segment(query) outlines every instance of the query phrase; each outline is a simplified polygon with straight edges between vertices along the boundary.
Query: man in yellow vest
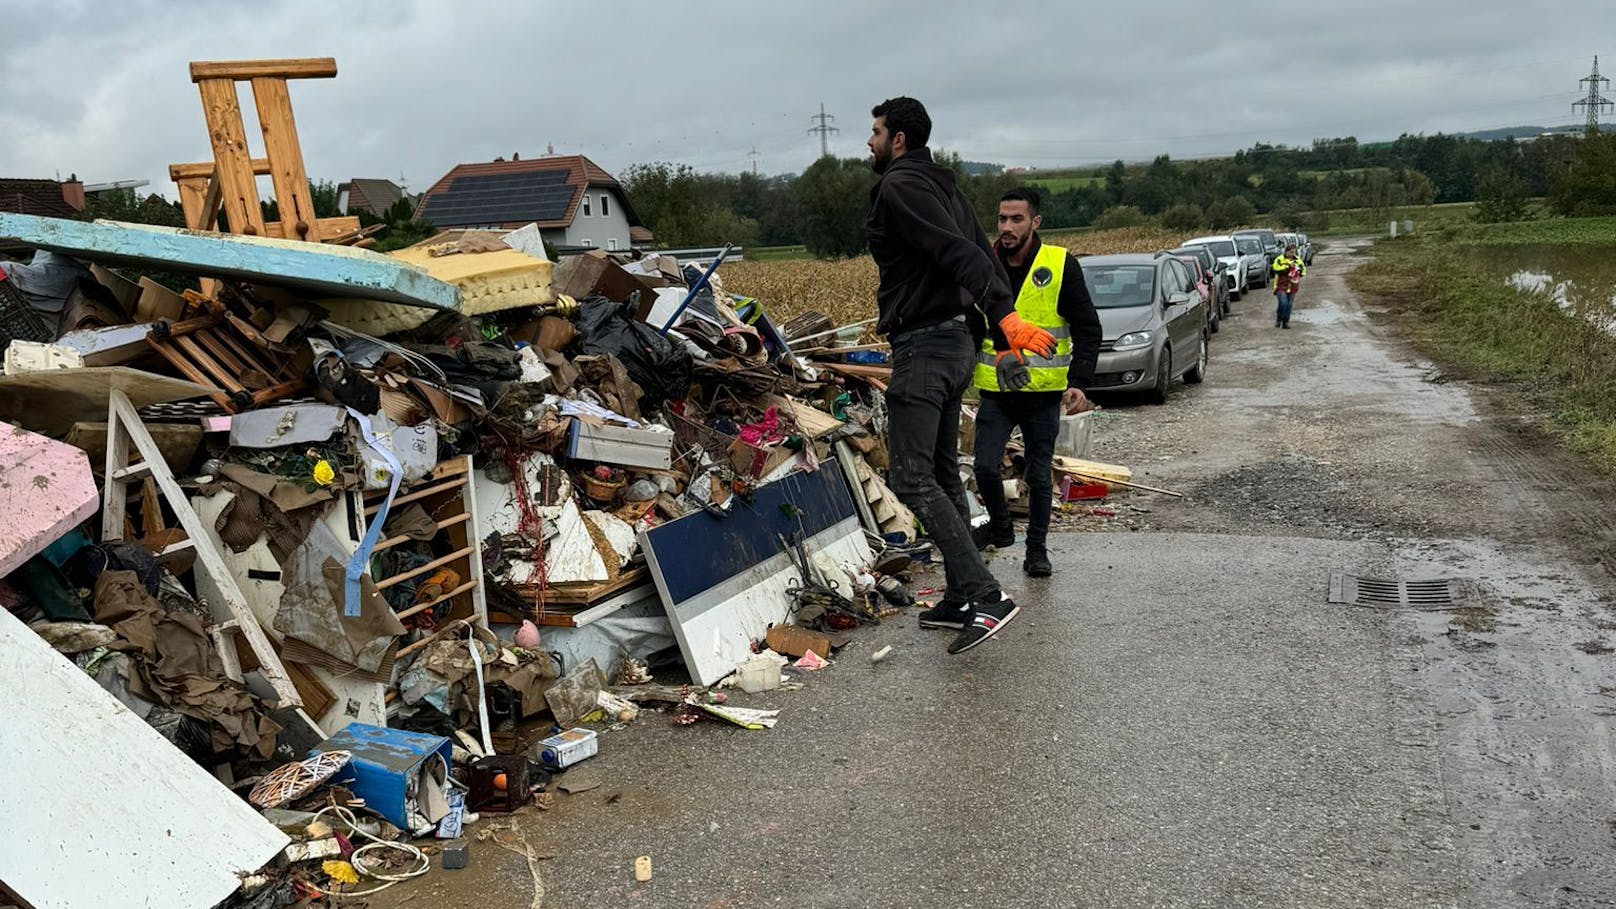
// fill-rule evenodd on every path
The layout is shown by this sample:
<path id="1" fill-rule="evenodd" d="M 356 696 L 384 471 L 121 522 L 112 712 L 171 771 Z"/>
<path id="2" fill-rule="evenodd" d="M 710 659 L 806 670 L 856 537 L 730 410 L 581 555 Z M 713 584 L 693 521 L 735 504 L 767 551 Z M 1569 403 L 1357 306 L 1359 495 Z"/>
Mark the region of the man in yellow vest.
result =
<path id="1" fill-rule="evenodd" d="M 1037 232 L 1041 224 L 1039 193 L 1029 187 L 1007 191 L 1001 199 L 995 248 L 1015 296 L 1015 310 L 1025 321 L 1051 332 L 1057 340 L 1052 357 L 1010 349 L 1002 333 L 994 328 L 983 341 L 972 381 L 981 398 L 975 426 L 974 468 L 979 491 L 991 521 L 972 532 L 979 549 L 1013 545 L 1013 528 L 1003 488 L 1001 462 L 1012 431 L 1018 426 L 1022 433 L 1030 508 L 1023 569 L 1031 577 L 1048 577 L 1053 570 L 1045 547 L 1053 499 L 1052 459 L 1062 413 L 1075 414 L 1092 408 L 1084 393 L 1094 374 L 1103 330 L 1076 257 L 1060 246 L 1044 246 Z"/>

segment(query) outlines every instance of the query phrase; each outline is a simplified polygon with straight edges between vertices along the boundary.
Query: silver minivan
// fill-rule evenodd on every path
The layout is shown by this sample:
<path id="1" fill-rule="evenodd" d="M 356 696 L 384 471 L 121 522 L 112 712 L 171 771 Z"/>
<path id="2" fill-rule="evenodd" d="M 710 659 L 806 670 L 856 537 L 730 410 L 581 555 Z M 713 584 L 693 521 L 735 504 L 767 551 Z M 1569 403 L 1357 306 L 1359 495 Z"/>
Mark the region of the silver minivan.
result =
<path id="1" fill-rule="evenodd" d="M 1166 403 L 1174 380 L 1180 377 L 1191 384 L 1204 381 L 1209 357 L 1208 306 L 1197 291 L 1188 265 L 1171 254 L 1155 254 L 1125 254 L 1081 257 L 1080 261 L 1086 285 L 1102 322 L 1102 339 L 1092 391 L 1146 391 L 1153 403 Z"/>

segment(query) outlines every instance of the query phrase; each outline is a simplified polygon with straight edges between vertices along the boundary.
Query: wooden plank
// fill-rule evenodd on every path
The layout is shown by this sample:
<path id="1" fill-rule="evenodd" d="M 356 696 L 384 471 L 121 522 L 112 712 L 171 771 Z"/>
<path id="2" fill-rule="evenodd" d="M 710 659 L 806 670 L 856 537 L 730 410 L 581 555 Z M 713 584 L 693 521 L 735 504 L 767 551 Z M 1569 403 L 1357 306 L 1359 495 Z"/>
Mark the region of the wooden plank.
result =
<path id="1" fill-rule="evenodd" d="M 383 591 L 412 578 L 417 577 L 442 567 L 452 562 L 470 555 L 473 548 L 468 546 L 434 560 L 404 573 L 377 580 L 374 587 L 378 592 Z"/>
<path id="2" fill-rule="evenodd" d="M 206 214 L 206 199 L 210 193 L 216 193 L 215 184 L 211 179 L 211 164 L 208 177 L 197 179 L 176 179 L 180 204 L 187 227 L 194 230 L 208 229 L 202 225 Z M 215 210 L 218 204 L 215 197 Z"/>
<path id="3" fill-rule="evenodd" d="M 263 217 L 251 167 L 251 160 L 235 83 L 227 79 L 205 78 L 198 82 L 204 114 L 217 167 L 214 177 L 220 184 L 222 205 L 231 233 L 262 237 L 265 232 Z"/>
<path id="4" fill-rule="evenodd" d="M 243 391 L 247 390 L 238 380 L 234 371 L 222 368 L 197 341 L 195 335 L 191 335 L 173 339 L 173 346 L 177 348 L 176 352 L 186 354 L 188 360 L 201 372 L 212 379 L 214 383 L 229 392 Z"/>
<path id="5" fill-rule="evenodd" d="M 207 530 L 164 462 L 160 451 L 145 429 L 128 397 L 116 389 L 110 396 L 109 424 L 115 428 L 114 437 L 109 443 L 109 471 L 123 465 L 111 463 L 112 451 L 126 441 L 132 441 L 152 471 L 164 498 L 195 545 L 199 568 L 210 576 L 218 586 L 221 596 L 260 665 L 260 671 L 272 687 L 285 707 L 301 707 L 301 701 L 279 658 L 218 551 L 207 538 Z M 116 484 L 107 484 L 112 488 L 122 491 Z"/>
<path id="6" fill-rule="evenodd" d="M 0 689 L 11 694 L 0 718 L 0 765 L 13 770 L 13 778 L 0 789 L 0 828 L 0 877 L 23 905 L 44 909 L 146 905 L 177 909 L 210 909 L 238 890 L 242 878 L 271 861 L 290 840 L 222 784 L 8 611 L 0 611 Z"/>
<path id="7" fill-rule="evenodd" d="M 241 81 L 266 77 L 279 78 L 333 78 L 338 73 L 336 61 L 331 57 L 297 58 L 242 61 L 195 61 L 190 64 L 190 74 L 193 81 L 199 83 L 205 80 L 232 80 Z"/>
<path id="8" fill-rule="evenodd" d="M 372 552 L 380 552 L 394 547 L 412 539 L 409 535 L 399 535 L 379 541 Z M 468 522 L 471 517 L 470 513 L 463 513 L 436 523 L 435 528 L 440 530 Z"/>
<path id="9" fill-rule="evenodd" d="M 432 608 L 442 603 L 450 600 L 473 589 L 477 585 L 477 581 L 467 581 L 454 589 L 424 604 L 417 604 L 394 614 L 401 620 Z"/>
<path id="10" fill-rule="evenodd" d="M 0 212 L 0 238 L 94 262 L 182 274 L 237 279 L 302 291 L 317 297 L 355 298 L 458 311 L 462 296 L 457 288 L 396 257 L 347 246 L 302 243 L 271 238 L 198 233 L 188 230 L 105 221 L 91 222 Z"/>
<path id="11" fill-rule="evenodd" d="M 170 178 L 177 183 L 188 180 L 205 181 L 214 175 L 216 166 L 213 161 L 205 162 L 171 164 L 169 168 Z M 254 175 L 270 175 L 270 163 L 268 158 L 250 158 L 250 164 Z"/>
<path id="12" fill-rule="evenodd" d="M 244 361 L 233 353 L 228 345 L 222 343 L 216 331 L 205 331 L 197 333 L 184 340 L 193 340 L 212 354 L 213 358 L 233 375 L 245 381 L 248 373 L 259 371 L 255 365 Z"/>
<path id="13" fill-rule="evenodd" d="M 394 498 L 393 507 L 415 501 L 433 495 L 457 489 L 466 485 L 467 479 L 464 476 L 438 484 Z M 367 507 L 364 513 L 368 516 L 375 514 L 381 509 L 379 504 Z"/>
<path id="14" fill-rule="evenodd" d="M 126 520 L 128 491 L 122 482 L 109 482 L 104 483 L 102 509 L 102 541 L 115 541 L 123 539 L 123 530 Z M 128 469 L 129 446 L 127 434 L 121 431 L 117 409 L 109 404 L 105 477 L 112 478 Z M 149 465 L 141 465 L 149 472 Z"/>
<path id="15" fill-rule="evenodd" d="M 271 163 L 271 180 L 285 238 L 319 243 L 323 238 L 314 207 L 298 138 L 287 84 L 284 77 L 263 76 L 252 79 L 251 84 L 267 157 Z"/>
<path id="16" fill-rule="evenodd" d="M 346 236 L 356 235 L 361 229 L 357 216 L 337 216 L 317 219 L 316 225 L 320 238 L 320 242 L 335 242 Z M 266 222 L 266 236 L 273 238 L 290 239 L 304 239 L 294 235 L 289 237 L 285 233 L 282 221 Z M 381 228 L 386 225 L 374 225 Z M 307 238 L 312 241 L 313 237 Z"/>

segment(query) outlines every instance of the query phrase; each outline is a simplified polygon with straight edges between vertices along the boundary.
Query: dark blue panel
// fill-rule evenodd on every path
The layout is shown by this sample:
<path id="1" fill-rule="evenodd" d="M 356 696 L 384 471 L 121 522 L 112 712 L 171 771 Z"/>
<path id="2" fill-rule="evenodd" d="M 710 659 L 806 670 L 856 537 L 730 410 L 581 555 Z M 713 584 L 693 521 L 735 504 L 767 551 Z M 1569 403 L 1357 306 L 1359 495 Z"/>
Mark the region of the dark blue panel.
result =
<path id="1" fill-rule="evenodd" d="M 446 189 L 428 199 L 418 216 L 441 227 L 469 224 L 492 224 L 523 220 L 536 221 L 552 221 L 562 219 L 576 192 L 574 187 L 566 183 L 567 171 L 549 170 L 512 173 L 463 176 L 454 178 Z"/>
<path id="2" fill-rule="evenodd" d="M 850 493 L 836 461 L 823 462 L 818 471 L 799 473 L 758 488 L 751 504 L 737 500 L 724 519 L 700 511 L 648 531 L 645 540 L 655 554 L 671 603 L 681 603 L 784 550 L 778 537 L 807 539 L 856 514 Z M 781 505 L 791 505 L 793 514 L 788 515 Z"/>

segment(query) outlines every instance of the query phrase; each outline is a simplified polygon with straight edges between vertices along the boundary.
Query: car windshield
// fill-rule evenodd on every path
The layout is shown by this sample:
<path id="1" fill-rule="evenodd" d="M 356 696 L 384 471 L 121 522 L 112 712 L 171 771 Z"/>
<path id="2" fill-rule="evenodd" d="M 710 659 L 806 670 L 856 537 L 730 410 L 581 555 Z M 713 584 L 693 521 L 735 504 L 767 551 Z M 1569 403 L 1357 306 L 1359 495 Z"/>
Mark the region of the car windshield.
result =
<path id="1" fill-rule="evenodd" d="M 1095 307 L 1099 309 L 1149 306 L 1153 302 L 1155 266 L 1151 265 L 1098 265 L 1083 267 L 1083 275 Z"/>
<path id="2" fill-rule="evenodd" d="M 1210 253 L 1203 247 L 1189 247 L 1172 250 L 1175 255 L 1191 257 L 1201 264 L 1202 269 L 1211 268 L 1213 260 Z"/>
<path id="3" fill-rule="evenodd" d="M 1219 241 L 1210 241 L 1203 245 L 1207 248 L 1215 255 L 1219 257 L 1231 257 L 1237 255 L 1236 244 L 1232 241 L 1217 240 Z"/>
<path id="4" fill-rule="evenodd" d="M 1240 252 L 1246 254 L 1263 253 L 1263 244 L 1259 239 L 1252 237 L 1242 237 L 1237 239 L 1238 247 Z"/>

